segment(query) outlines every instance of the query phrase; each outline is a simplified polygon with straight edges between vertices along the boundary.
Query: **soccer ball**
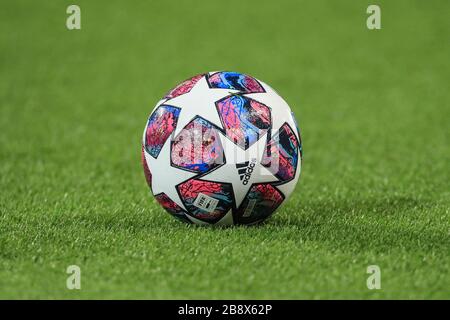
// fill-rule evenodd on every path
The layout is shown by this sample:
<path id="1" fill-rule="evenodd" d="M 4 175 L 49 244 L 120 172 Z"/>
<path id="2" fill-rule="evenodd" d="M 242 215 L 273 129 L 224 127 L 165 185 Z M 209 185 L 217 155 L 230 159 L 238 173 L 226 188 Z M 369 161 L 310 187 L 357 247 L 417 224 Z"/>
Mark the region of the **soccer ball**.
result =
<path id="1" fill-rule="evenodd" d="M 197 75 L 181 83 L 169 92 L 157 103 L 148 120 L 144 130 L 142 150 L 142 161 L 147 182 L 155 198 L 167 212 L 185 222 L 206 225 L 254 224 L 265 220 L 284 202 L 294 189 L 301 171 L 302 149 L 300 134 L 294 116 L 286 102 L 267 84 L 245 74 L 221 71 Z"/>

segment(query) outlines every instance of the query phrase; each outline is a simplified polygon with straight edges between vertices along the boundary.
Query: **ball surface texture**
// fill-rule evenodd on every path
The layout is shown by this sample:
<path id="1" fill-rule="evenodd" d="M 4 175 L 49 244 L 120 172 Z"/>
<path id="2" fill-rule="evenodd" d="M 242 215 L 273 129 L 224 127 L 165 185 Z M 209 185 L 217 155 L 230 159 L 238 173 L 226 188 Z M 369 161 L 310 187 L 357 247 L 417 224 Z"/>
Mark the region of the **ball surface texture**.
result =
<path id="1" fill-rule="evenodd" d="M 294 189 L 301 171 L 302 151 L 300 132 L 290 107 L 270 86 L 250 76 L 235 72 L 220 71 L 201 74 L 184 81 L 168 92 L 156 105 L 149 117 L 143 134 L 142 161 L 146 180 L 155 198 L 167 212 L 185 222 L 206 225 L 254 224 L 265 220 L 287 199 Z"/>

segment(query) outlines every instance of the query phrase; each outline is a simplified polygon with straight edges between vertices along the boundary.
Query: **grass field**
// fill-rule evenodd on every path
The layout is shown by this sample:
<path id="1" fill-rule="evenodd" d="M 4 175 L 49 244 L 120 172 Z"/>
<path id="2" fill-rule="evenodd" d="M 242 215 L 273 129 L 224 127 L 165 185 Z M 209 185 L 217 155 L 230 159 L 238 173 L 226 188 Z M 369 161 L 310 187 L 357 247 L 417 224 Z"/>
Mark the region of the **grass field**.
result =
<path id="1" fill-rule="evenodd" d="M 82 30 L 67 31 L 65 24 L 68 1 L 10 1 L 0 4 L 0 298 L 347 298 L 450 298 L 450 81 L 449 1 L 376 1 L 382 9 L 382 30 L 366 29 L 368 1 L 187 1 L 73 1 L 81 7 Z M 145 122 L 154 104 L 167 90 L 185 78 L 203 72 L 223 69 L 248 73 L 272 85 L 292 106 L 302 130 L 304 157 L 301 180 L 290 200 L 265 224 L 259 227 L 205 228 L 183 225 L 164 212 L 149 194 L 140 163 L 140 143 Z M 81 290 L 66 289 L 66 267 L 75 264 L 81 267 Z M 366 267 L 375 264 L 381 268 L 381 290 L 368 290 Z"/>

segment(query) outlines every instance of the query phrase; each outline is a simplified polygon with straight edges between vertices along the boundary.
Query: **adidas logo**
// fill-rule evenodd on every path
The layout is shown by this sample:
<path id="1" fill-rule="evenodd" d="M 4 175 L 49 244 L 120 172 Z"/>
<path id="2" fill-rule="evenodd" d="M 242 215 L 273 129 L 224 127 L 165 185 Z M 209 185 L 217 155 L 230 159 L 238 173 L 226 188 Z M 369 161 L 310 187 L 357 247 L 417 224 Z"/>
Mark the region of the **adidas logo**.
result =
<path id="1" fill-rule="evenodd" d="M 256 159 L 254 158 L 250 161 L 252 162 L 248 161 L 241 163 L 237 163 L 236 166 L 237 170 L 238 168 L 238 173 L 243 184 L 243 185 L 247 185 L 252 173 L 256 163 Z"/>

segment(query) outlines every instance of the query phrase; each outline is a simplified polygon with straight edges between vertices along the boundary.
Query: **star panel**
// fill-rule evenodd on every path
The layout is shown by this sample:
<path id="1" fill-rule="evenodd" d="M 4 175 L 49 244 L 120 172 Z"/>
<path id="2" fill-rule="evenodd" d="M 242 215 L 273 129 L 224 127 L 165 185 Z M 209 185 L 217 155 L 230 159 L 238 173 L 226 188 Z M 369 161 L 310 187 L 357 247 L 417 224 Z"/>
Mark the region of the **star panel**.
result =
<path id="1" fill-rule="evenodd" d="M 217 108 L 227 135 L 234 143 L 245 149 L 246 149 L 259 139 L 260 136 L 271 127 L 271 118 L 270 109 L 265 105 L 245 96 L 237 95 L 233 95 L 216 102 Z"/>
<path id="2" fill-rule="evenodd" d="M 284 182 L 291 180 L 294 178 L 298 163 L 299 149 L 299 144 L 293 131 L 286 122 L 272 137 L 268 142 L 264 156 L 261 162 L 263 166 L 267 167 L 277 178 Z"/>
<path id="3" fill-rule="evenodd" d="M 293 112 L 291 112 L 291 116 L 295 125 L 296 128 L 299 141 L 300 158 L 302 158 L 299 160 L 302 160 L 303 156 L 302 140 L 301 135 L 300 128 Z"/>
<path id="4" fill-rule="evenodd" d="M 216 128 L 209 122 L 199 117 L 189 123 L 176 137 L 172 145 L 172 164 L 177 167 L 199 173 L 203 173 L 208 171 L 223 163 L 223 149 Z"/>
<path id="5" fill-rule="evenodd" d="M 237 217 L 238 223 L 247 224 L 255 223 L 263 220 L 270 216 L 281 204 L 284 199 L 283 194 L 270 184 L 268 183 L 262 184 L 254 185 L 249 191 L 241 205 L 237 211 Z"/>
<path id="6" fill-rule="evenodd" d="M 175 107 L 167 105 L 161 105 L 152 113 L 148 121 L 145 136 L 145 148 L 152 157 L 157 158 L 164 144 L 176 127 L 178 118 L 180 112 L 180 108 Z"/>
<path id="7" fill-rule="evenodd" d="M 191 179 L 179 185 L 178 188 L 181 198 L 190 215 L 200 220 L 212 223 L 219 221 L 229 210 L 232 206 L 233 200 L 231 185 L 227 184 L 196 179 Z M 218 203 L 212 212 L 207 211 L 199 207 L 194 204 L 199 194 L 202 194 L 215 199 Z"/>
<path id="8" fill-rule="evenodd" d="M 235 72 L 217 72 L 208 77 L 208 82 L 211 88 L 234 89 L 247 93 L 258 93 L 265 92 L 263 88 L 257 80 L 247 75 Z"/>

